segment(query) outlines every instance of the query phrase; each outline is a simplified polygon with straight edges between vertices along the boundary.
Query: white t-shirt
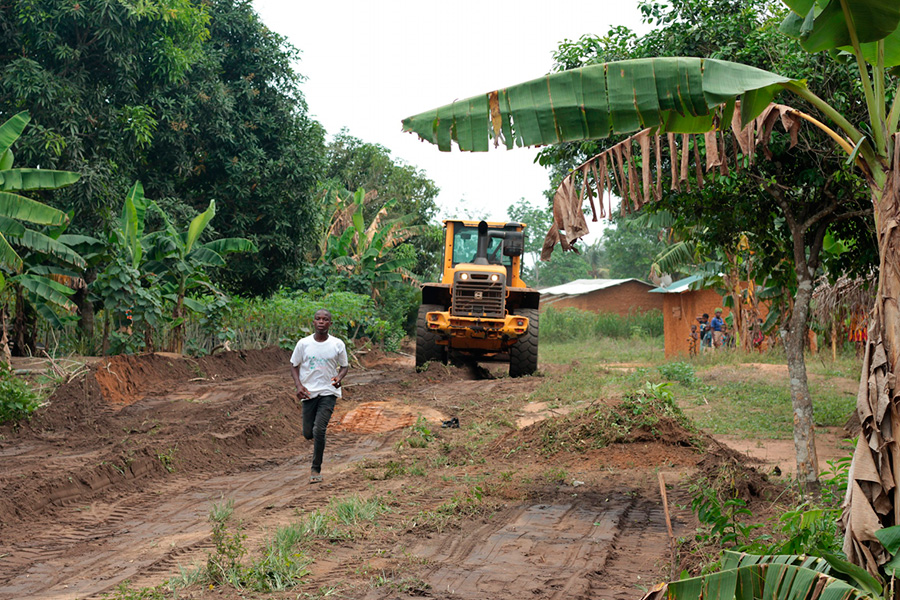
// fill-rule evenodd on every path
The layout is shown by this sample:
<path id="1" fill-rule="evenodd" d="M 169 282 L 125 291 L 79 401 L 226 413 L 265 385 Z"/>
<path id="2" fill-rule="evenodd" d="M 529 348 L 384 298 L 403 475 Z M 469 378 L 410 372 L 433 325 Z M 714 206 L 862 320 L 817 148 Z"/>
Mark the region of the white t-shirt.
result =
<path id="1" fill-rule="evenodd" d="M 313 334 L 299 340 L 291 356 L 291 364 L 295 367 L 300 366 L 299 376 L 301 383 L 306 387 L 311 398 L 323 395 L 334 395 L 338 397 L 342 396 L 340 388 L 335 388 L 330 381 L 337 376 L 339 369 L 349 365 L 344 341 L 330 334 L 324 342 L 316 341 Z"/>

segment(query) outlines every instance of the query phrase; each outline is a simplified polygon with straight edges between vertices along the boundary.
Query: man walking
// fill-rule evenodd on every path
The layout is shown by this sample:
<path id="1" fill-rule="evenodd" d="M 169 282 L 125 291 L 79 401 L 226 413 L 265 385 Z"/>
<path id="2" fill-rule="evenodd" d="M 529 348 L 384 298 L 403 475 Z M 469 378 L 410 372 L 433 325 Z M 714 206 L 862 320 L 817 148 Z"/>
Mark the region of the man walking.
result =
<path id="1" fill-rule="evenodd" d="M 297 391 L 296 396 L 302 403 L 303 436 L 308 440 L 313 440 L 313 454 L 311 470 L 310 483 L 322 482 L 321 470 L 325 445 L 326 430 L 334 410 L 337 398 L 341 397 L 341 382 L 349 370 L 349 365 L 345 345 L 342 340 L 328 334 L 332 321 L 332 314 L 323 308 L 315 313 L 313 323 L 315 333 L 299 340 L 291 356 L 292 374 Z"/>

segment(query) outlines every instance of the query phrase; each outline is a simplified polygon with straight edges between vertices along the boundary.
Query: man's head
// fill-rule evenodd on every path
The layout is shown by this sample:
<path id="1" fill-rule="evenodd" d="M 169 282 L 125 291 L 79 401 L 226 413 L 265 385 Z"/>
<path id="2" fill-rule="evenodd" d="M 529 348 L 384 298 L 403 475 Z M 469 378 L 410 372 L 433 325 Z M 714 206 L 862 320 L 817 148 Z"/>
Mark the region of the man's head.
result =
<path id="1" fill-rule="evenodd" d="M 722 308 L 716 308 L 714 312 L 717 317 L 721 317 L 721 316 L 723 312 Z"/>
<path id="2" fill-rule="evenodd" d="M 332 323 L 332 315 L 327 309 L 320 309 L 314 314 L 313 325 L 315 333 L 320 334 L 327 334 Z"/>
<path id="3" fill-rule="evenodd" d="M 702 316 L 703 320 L 705 321 L 709 319 L 709 317 L 708 313 L 703 313 Z"/>

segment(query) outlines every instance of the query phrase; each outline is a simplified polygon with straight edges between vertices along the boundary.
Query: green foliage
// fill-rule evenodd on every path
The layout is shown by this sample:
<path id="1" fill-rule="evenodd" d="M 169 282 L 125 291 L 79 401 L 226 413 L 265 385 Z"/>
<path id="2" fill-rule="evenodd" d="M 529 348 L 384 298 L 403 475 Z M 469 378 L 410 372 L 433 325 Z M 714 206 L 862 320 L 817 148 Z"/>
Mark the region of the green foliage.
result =
<path id="1" fill-rule="evenodd" d="M 115 590 L 112 594 L 106 593 L 100 597 L 105 600 L 166 600 L 167 596 L 164 589 L 157 587 L 151 588 L 147 587 L 134 589 L 130 580 L 126 580 L 117 585 Z"/>
<path id="2" fill-rule="evenodd" d="M 25 381 L 15 376 L 11 368 L 5 363 L 0 363 L 0 424 L 18 421 L 29 417 L 43 403 L 39 397 Z"/>
<path id="3" fill-rule="evenodd" d="M 364 189 L 378 191 L 378 197 L 366 205 L 364 217 L 369 222 L 385 206 L 390 205 L 386 215 L 387 221 L 405 215 L 410 215 L 409 224 L 418 228 L 431 225 L 437 210 L 435 199 L 439 190 L 423 171 L 392 157 L 390 150 L 378 144 L 367 143 L 350 135 L 346 130 L 342 130 L 327 144 L 325 173 L 322 179 L 330 185 L 348 190 Z M 415 262 L 409 269 L 420 279 L 434 273 L 442 248 L 442 236 L 434 236 L 435 230 L 440 235 L 440 226 L 430 226 L 428 231 L 420 229 L 408 240 L 415 251 Z"/>
<path id="4" fill-rule="evenodd" d="M 397 349 L 404 334 L 402 327 L 382 319 L 371 297 L 349 292 L 305 292 L 281 290 L 268 299 L 231 297 L 226 306 L 210 314 L 190 317 L 186 326 L 187 337 L 198 340 L 197 346 L 207 352 L 220 343 L 223 337 L 231 339 L 238 348 L 259 348 L 277 345 L 292 349 L 298 339 L 312 333 L 311 324 L 315 311 L 324 308 L 330 310 L 334 319 L 330 332 L 346 342 L 364 336 L 388 349 Z"/>
<path id="5" fill-rule="evenodd" d="M 221 202 L 224 216 L 215 223 L 217 237 L 248 237 L 261 248 L 260 257 L 234 257 L 215 275 L 219 283 L 234 291 L 265 294 L 290 283 L 303 260 L 302 248 L 313 243 L 319 209 L 312 197 L 323 166 L 324 131 L 309 115 L 300 89 L 302 78 L 293 68 L 300 53 L 261 23 L 249 2 L 173 0 L 129 2 L 76 3 L 29 0 L 0 9 L 1 59 L 0 108 L 5 115 L 29 106 L 36 123 L 24 140 L 20 153 L 28 162 L 52 169 L 65 169 L 83 173 L 80 183 L 55 198 L 52 205 L 74 211 L 73 221 L 79 232 L 98 236 L 116 218 L 120 191 L 139 178 L 169 214 L 180 220 L 203 210 L 212 197 Z"/>
<path id="6" fill-rule="evenodd" d="M 573 308 L 555 309 L 551 306 L 541 312 L 541 331 L 542 341 L 556 342 L 570 340 L 583 340 L 607 337 L 622 339 L 638 336 L 656 337 L 663 335 L 663 319 L 660 311 L 654 310 L 622 316 L 616 313 L 596 313 Z"/>
<path id="7" fill-rule="evenodd" d="M 207 583 L 211 585 L 229 585 L 238 590 L 248 589 L 260 593 L 286 590 L 297 586 L 309 572 L 307 568 L 313 561 L 297 549 L 302 540 L 296 529 L 290 526 L 278 528 L 273 537 L 265 541 L 260 555 L 248 561 L 243 560 L 248 553 L 244 544 L 247 537 L 240 521 L 234 519 L 234 502 L 230 500 L 211 507 L 209 518 L 212 528 L 213 551 L 208 553 L 206 567 L 196 573 L 183 573 L 173 584 L 187 585 L 197 583 Z"/>
<path id="8" fill-rule="evenodd" d="M 434 435 L 424 417 L 419 416 L 415 424 L 409 428 L 410 432 L 406 439 L 406 443 L 409 447 L 416 448 L 422 448 L 427 447 L 430 442 L 434 440 Z"/>
<path id="9" fill-rule="evenodd" d="M 670 362 L 659 365 L 656 368 L 663 377 L 670 381 L 675 381 L 687 386 L 695 385 L 702 382 L 696 375 L 693 365 L 685 362 Z"/>
<path id="10" fill-rule="evenodd" d="M 758 524 L 749 524 L 741 521 L 741 517 L 752 516 L 752 512 L 747 508 L 747 503 L 739 497 L 728 498 L 723 501 L 719 499 L 717 491 L 704 479 L 688 487 L 692 495 L 691 509 L 696 513 L 701 524 L 707 526 L 697 532 L 696 540 L 702 543 L 710 543 L 711 541 L 726 548 L 746 549 L 746 545 L 741 543 L 750 541 L 752 532 L 762 526 Z"/>
<path id="11" fill-rule="evenodd" d="M 641 388 L 627 395 L 615 406 L 602 405 L 575 411 L 564 417 L 542 422 L 538 425 L 541 435 L 539 449 L 544 454 L 554 454 L 561 451 L 582 452 L 594 448 L 601 448 L 613 443 L 627 443 L 637 434 L 660 435 L 659 426 L 664 419 L 673 422 L 689 434 L 697 430 L 676 403 L 669 384 L 645 382 Z M 683 440 L 698 448 L 703 447 L 699 439 Z"/>
<path id="12" fill-rule="evenodd" d="M 246 535 L 240 522 L 235 523 L 233 530 L 229 527 L 234 513 L 234 501 L 230 499 L 226 502 L 215 505 L 211 508 L 209 517 L 212 527 L 212 539 L 215 550 L 207 555 L 206 574 L 209 581 L 215 584 L 221 584 L 228 583 L 240 588 L 241 578 L 241 560 L 247 552 L 244 546 Z"/>

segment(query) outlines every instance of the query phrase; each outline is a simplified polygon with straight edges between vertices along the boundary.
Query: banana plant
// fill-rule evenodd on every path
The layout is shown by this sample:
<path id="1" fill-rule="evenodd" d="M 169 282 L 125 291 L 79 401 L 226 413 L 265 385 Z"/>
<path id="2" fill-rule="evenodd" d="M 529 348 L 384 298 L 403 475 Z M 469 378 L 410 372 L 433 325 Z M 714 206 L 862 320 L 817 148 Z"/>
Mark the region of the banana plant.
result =
<path id="1" fill-rule="evenodd" d="M 185 231 L 178 231 L 166 213 L 154 201 L 134 203 L 132 198 L 133 209 L 126 203 L 126 212 L 131 211 L 136 219 L 142 214 L 141 210 L 152 209 L 160 216 L 164 224 L 164 229 L 141 236 L 137 227 L 126 239 L 135 240 L 140 238 L 142 250 L 135 252 L 147 259 L 142 268 L 143 272 L 155 274 L 164 298 L 172 304 L 172 331 L 170 350 L 179 353 L 183 351 L 185 308 L 198 312 L 204 312 L 206 308 L 204 304 L 188 296 L 186 292 L 198 288 L 204 288 L 215 295 L 222 293 L 211 283 L 205 269 L 209 267 L 220 267 L 226 264 L 224 255 L 237 252 L 256 252 L 257 248 L 253 242 L 244 238 L 223 238 L 204 243 L 198 241 L 215 215 L 215 201 L 211 201 L 207 209 L 193 219 Z"/>
<path id="2" fill-rule="evenodd" d="M 492 137 L 496 146 L 502 141 L 507 148 L 600 138 L 647 129 L 652 133 L 707 133 L 730 126 L 735 115 L 742 129 L 751 125 L 779 92 L 804 99 L 821 114 L 806 120 L 823 130 L 845 153 L 867 183 L 873 206 L 880 256 L 878 294 L 871 319 L 857 408 L 862 426 L 842 521 L 846 533 L 844 550 L 851 562 L 874 572 L 889 557 L 874 531 L 900 523 L 900 494 L 895 475 L 900 472 L 900 436 L 883 434 L 900 430 L 900 324 L 900 225 L 900 135 L 900 89 L 894 72 L 900 64 L 900 3 L 890 0 L 784 0 L 791 12 L 780 27 L 785 34 L 797 37 L 808 52 L 828 52 L 838 60 L 849 58 L 858 67 L 862 103 L 867 107 L 868 120 L 856 125 L 809 89 L 806 82 L 738 63 L 690 57 L 640 59 L 593 65 L 546 76 L 456 102 L 404 119 L 403 128 L 449 152 L 454 141 L 462 151 L 487 151 Z M 576 218 L 562 228 L 561 239 L 569 242 L 585 234 Z"/>
<path id="3" fill-rule="evenodd" d="M 363 212 L 367 199 L 372 195 L 359 188 L 346 202 L 346 206 L 335 212 L 336 217 L 330 228 L 324 251 L 319 259 L 319 263 L 331 264 L 339 270 L 366 277 L 371 283 L 371 293 L 374 299 L 385 285 L 404 280 L 416 280 L 410 270 L 416 263 L 414 254 L 404 252 L 404 242 L 422 231 L 422 227 L 410 227 L 408 223 L 414 214 L 383 222 L 383 218 L 396 205 L 396 200 L 391 200 L 384 205 L 367 227 Z"/>
<path id="4" fill-rule="evenodd" d="M 30 121 L 28 112 L 19 112 L 0 125 L 0 269 L 5 274 L 1 288 L 12 291 L 16 304 L 16 337 L 18 350 L 23 352 L 26 345 L 33 351 L 33 321 L 37 313 L 54 325 L 61 325 L 59 314 L 71 313 L 74 307 L 68 298 L 75 291 L 68 285 L 80 279 L 78 270 L 84 266 L 84 259 L 60 238 L 69 221 L 69 216 L 64 212 L 25 196 L 21 192 L 57 189 L 75 183 L 81 175 L 72 172 L 27 168 L 15 168 L 12 147 L 22 134 Z M 5 304 L 0 310 L 0 361 L 6 361 L 9 355 L 7 340 L 7 310 Z M 47 227 L 45 231 L 26 227 L 23 223 Z"/>

